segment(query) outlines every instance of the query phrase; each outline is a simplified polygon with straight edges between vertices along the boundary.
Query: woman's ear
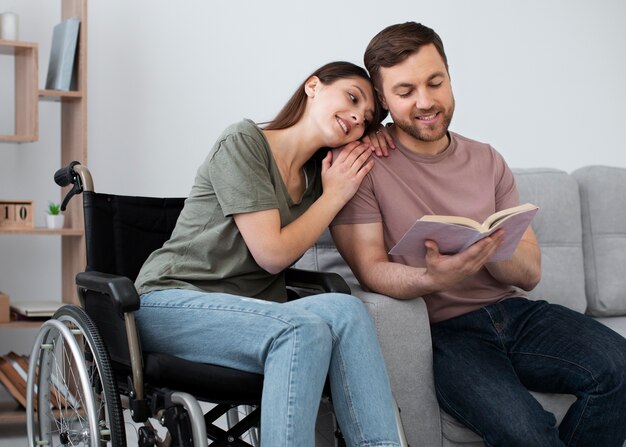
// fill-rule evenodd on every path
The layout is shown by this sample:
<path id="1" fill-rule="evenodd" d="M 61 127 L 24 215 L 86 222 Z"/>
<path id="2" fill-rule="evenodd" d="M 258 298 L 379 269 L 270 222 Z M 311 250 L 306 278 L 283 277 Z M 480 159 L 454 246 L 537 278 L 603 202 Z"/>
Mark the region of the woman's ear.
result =
<path id="1" fill-rule="evenodd" d="M 318 85 L 320 84 L 320 79 L 316 76 L 312 76 L 304 83 L 305 92 L 308 97 L 312 98 L 314 97 L 317 90 Z"/>

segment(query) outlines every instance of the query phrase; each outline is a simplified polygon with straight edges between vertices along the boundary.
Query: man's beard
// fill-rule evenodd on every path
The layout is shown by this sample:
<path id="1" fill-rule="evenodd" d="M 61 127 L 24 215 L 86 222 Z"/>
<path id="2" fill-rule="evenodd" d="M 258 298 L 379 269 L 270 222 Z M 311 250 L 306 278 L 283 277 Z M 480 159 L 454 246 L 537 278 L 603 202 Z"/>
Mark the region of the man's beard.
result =
<path id="1" fill-rule="evenodd" d="M 403 131 L 419 141 L 430 142 L 438 141 L 439 140 L 446 136 L 453 116 L 454 108 L 447 113 L 443 112 L 443 121 L 434 128 L 421 129 L 414 121 L 404 121 L 396 119 L 391 113 L 394 124 L 398 126 Z M 427 115 L 426 113 L 422 113 L 422 115 Z"/>

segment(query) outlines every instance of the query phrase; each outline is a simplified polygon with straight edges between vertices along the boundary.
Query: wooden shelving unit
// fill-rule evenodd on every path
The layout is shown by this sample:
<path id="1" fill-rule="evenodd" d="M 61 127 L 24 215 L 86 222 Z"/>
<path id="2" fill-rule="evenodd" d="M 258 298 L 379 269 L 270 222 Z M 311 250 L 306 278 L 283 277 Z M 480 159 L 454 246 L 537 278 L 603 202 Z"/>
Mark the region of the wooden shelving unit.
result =
<path id="1" fill-rule="evenodd" d="M 0 135 L 0 142 L 26 142 L 38 140 L 38 101 L 59 101 L 61 110 L 61 150 L 59 166 L 50 166 L 50 173 L 76 159 L 82 164 L 87 165 L 87 34 L 88 30 L 87 15 L 87 0 L 62 0 L 60 21 L 74 16 L 81 21 L 77 54 L 77 91 L 38 90 L 38 45 L 34 43 L 0 40 L 0 54 L 11 55 L 15 58 L 15 135 Z M 74 279 L 76 273 L 84 269 L 85 257 L 82 207 L 79 200 L 73 200 L 69 205 L 65 215 L 65 228 L 61 230 L 49 230 L 42 228 L 27 230 L 0 230 L 0 234 L 19 234 L 60 235 L 62 239 L 62 294 L 64 302 L 76 302 Z"/>
<path id="2" fill-rule="evenodd" d="M 87 43 L 88 27 L 87 0 L 61 0 L 61 12 L 59 21 L 69 18 L 78 18 L 80 22 L 79 39 L 75 63 L 77 79 L 75 91 L 40 90 L 38 86 L 38 43 L 0 40 L 0 57 L 14 57 L 15 67 L 15 132 L 10 135 L 0 135 L 0 142 L 19 143 L 33 142 L 39 140 L 38 101 L 51 101 L 60 102 L 61 126 L 60 157 L 58 166 L 50 166 L 50 177 L 59 168 L 75 160 L 87 166 Z M 69 204 L 65 213 L 65 228 L 60 230 L 50 230 L 43 228 L 12 230 L 0 230 L 0 234 L 13 236 L 46 235 L 61 237 L 62 277 L 62 300 L 67 303 L 77 303 L 75 284 L 75 274 L 84 270 L 86 261 L 82 207 L 81 200 L 73 200 Z M 0 406 L 0 423 L 25 422 L 25 412 L 4 406 Z M 37 328 L 41 322 L 14 321 L 9 323 L 0 324 L 0 328 Z M 67 193 L 68 187 L 62 191 L 62 197 Z M 50 39 L 53 30 L 49 30 Z M 0 147 L 0 161 L 2 156 Z"/>

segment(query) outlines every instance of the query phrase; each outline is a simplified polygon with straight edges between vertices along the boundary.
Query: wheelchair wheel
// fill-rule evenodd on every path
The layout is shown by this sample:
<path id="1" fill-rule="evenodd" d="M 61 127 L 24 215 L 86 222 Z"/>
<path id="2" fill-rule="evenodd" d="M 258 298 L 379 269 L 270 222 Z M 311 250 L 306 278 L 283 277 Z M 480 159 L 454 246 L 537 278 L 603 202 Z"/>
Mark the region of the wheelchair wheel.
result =
<path id="1" fill-rule="evenodd" d="M 37 336 L 30 359 L 27 393 L 27 427 L 30 446 L 104 446 L 121 447 L 126 445 L 124 421 L 119 395 L 105 347 L 94 324 L 79 306 L 67 305 L 60 308 L 51 320 L 45 321 Z"/>

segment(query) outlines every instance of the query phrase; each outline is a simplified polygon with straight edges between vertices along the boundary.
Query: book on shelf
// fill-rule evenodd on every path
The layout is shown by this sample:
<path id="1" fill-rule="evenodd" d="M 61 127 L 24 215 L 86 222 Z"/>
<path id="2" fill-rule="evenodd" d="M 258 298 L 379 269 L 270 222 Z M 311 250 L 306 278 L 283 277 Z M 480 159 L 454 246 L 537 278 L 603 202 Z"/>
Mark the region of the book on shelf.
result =
<path id="1" fill-rule="evenodd" d="M 469 218 L 460 216 L 426 215 L 416 221 L 398 242 L 389 252 L 389 254 L 415 257 L 419 260 L 421 265 L 425 265 L 426 248 L 425 244 L 426 240 L 432 240 L 437 243 L 441 254 L 449 255 L 459 253 L 475 243 L 500 229 L 504 229 L 504 240 L 489 261 L 507 260 L 511 258 L 524 233 L 538 210 L 538 206 L 528 203 L 518 206 L 499 211 L 491 215 L 481 223 Z"/>
<path id="2" fill-rule="evenodd" d="M 61 90 L 68 91 L 72 88 L 75 88 L 75 64 L 78 39 L 80 24 L 80 20 L 75 18 L 70 18 L 63 21 L 54 27 L 47 77 L 46 84 L 46 89 L 53 90 Z"/>
<path id="3" fill-rule="evenodd" d="M 34 300 L 36 301 L 19 301 L 11 302 L 10 306 L 13 318 L 19 320 L 23 320 L 43 318 L 51 318 L 54 314 L 63 303 L 55 301 L 40 300 L 42 301 Z"/>
<path id="4" fill-rule="evenodd" d="M 0 356 L 0 381 L 19 404 L 25 408 L 27 405 L 27 390 L 29 363 L 28 357 L 17 354 L 14 352 L 9 352 L 8 354 Z M 71 406 L 75 408 L 80 408 L 80 403 L 73 393 L 71 393 L 66 384 L 58 378 L 54 371 L 51 376 L 50 392 L 49 397 L 52 408 L 62 409 Z M 37 410 L 37 406 L 38 400 L 36 396 L 38 390 L 35 388 L 34 410 Z M 38 371 L 36 371 L 36 376 L 38 375 Z"/>
<path id="5" fill-rule="evenodd" d="M 23 359 L 18 364 L 18 358 L 21 357 L 14 353 L 10 353 L 6 355 L 0 356 L 0 381 L 5 387 L 16 401 L 26 409 L 27 378 L 28 364 L 26 360 L 26 369 L 23 368 Z"/>
<path id="6" fill-rule="evenodd" d="M 29 364 L 28 356 L 19 355 L 14 352 L 10 352 L 3 357 L 11 364 L 11 365 L 17 373 L 19 377 L 18 381 L 19 380 L 18 384 L 19 388 L 24 390 L 23 398 L 26 403 L 27 384 Z M 34 409 L 37 410 L 37 399 L 34 399 Z"/>

